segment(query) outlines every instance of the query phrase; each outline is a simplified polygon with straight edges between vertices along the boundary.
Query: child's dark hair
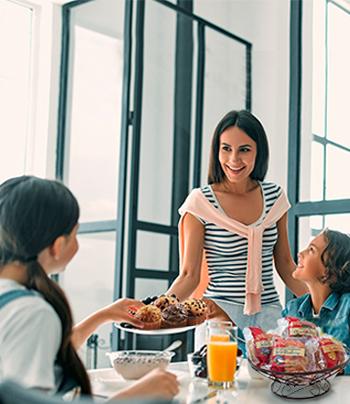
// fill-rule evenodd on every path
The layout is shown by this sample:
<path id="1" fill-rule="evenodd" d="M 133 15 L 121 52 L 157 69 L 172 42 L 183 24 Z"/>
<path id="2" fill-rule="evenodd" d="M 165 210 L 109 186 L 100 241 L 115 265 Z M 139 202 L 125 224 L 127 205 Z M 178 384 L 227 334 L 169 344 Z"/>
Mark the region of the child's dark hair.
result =
<path id="1" fill-rule="evenodd" d="M 328 283 L 333 292 L 346 293 L 350 292 L 350 236 L 341 232 L 328 229 L 325 229 L 322 233 L 325 238 L 327 245 L 321 256 L 321 259 L 326 269 L 326 274 L 323 280 Z"/>
<path id="2" fill-rule="evenodd" d="M 91 394 L 91 386 L 85 369 L 71 342 L 73 322 L 71 310 L 63 290 L 53 281 L 47 275 L 37 259 L 39 253 L 51 245 L 59 236 L 68 236 L 78 222 L 79 216 L 79 207 L 76 199 L 69 189 L 59 182 L 30 176 L 21 176 L 9 180 L 0 185 L 0 271 L 3 266 L 12 262 L 19 262 L 27 268 L 27 288 L 37 290 L 57 313 L 60 319 L 62 327 L 62 340 L 57 356 L 57 363 L 62 367 L 65 378 L 72 379 L 80 386 L 82 394 Z"/>

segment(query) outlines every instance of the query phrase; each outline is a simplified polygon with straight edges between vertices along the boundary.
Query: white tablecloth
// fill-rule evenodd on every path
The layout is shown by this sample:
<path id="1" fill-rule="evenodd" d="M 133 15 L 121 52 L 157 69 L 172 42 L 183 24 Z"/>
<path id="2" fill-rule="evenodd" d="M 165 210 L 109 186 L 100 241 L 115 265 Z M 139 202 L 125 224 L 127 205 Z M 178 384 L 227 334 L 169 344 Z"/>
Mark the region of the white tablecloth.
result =
<path id="1" fill-rule="evenodd" d="M 270 388 L 271 382 L 267 379 L 263 379 L 257 380 L 250 377 L 247 367 L 247 362 L 244 360 L 236 376 L 235 388 L 225 391 L 219 391 L 216 396 L 204 401 L 213 404 L 225 403 L 260 404 L 287 403 L 300 403 L 300 400 L 292 399 L 283 399 L 272 393 Z M 190 404 L 197 399 L 204 397 L 213 389 L 207 385 L 205 381 L 201 379 L 191 379 L 188 371 L 188 367 L 186 362 L 171 363 L 168 370 L 176 374 L 180 383 L 180 392 L 176 399 L 181 403 Z M 114 369 L 99 369 L 89 371 L 94 394 L 110 397 L 121 388 L 131 384 L 132 382 L 124 380 L 115 373 Z M 335 404 L 345 404 L 350 403 L 350 376 L 340 376 L 331 381 L 331 390 L 322 396 L 306 400 L 307 403 Z"/>

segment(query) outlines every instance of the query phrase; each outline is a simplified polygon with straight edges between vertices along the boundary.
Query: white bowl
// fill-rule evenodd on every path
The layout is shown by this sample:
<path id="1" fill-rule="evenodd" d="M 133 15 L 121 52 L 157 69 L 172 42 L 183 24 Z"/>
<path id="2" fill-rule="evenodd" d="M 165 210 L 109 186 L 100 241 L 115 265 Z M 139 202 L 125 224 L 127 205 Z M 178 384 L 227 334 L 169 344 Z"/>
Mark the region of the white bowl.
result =
<path id="1" fill-rule="evenodd" d="M 175 353 L 166 351 L 141 351 L 136 350 L 132 351 L 119 351 L 107 353 L 110 359 L 111 364 L 117 373 L 119 373 L 125 380 L 135 380 L 140 378 L 152 370 L 156 368 L 166 369 Z"/>

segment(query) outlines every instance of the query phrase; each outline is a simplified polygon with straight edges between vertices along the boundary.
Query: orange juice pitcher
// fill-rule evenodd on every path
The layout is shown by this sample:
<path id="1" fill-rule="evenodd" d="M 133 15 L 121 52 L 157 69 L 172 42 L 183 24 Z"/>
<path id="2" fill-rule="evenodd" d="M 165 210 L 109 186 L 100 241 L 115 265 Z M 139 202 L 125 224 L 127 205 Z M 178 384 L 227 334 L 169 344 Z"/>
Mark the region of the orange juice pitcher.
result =
<path id="1" fill-rule="evenodd" d="M 217 334 L 219 335 L 211 335 L 209 341 L 212 342 L 228 342 L 230 339 L 229 335 L 221 335 Z"/>
<path id="2" fill-rule="evenodd" d="M 238 350 L 236 336 L 237 330 L 231 322 L 209 321 L 207 323 L 207 365 L 209 382 L 214 385 L 225 388 L 230 388 L 233 384 L 236 367 L 237 351 Z"/>

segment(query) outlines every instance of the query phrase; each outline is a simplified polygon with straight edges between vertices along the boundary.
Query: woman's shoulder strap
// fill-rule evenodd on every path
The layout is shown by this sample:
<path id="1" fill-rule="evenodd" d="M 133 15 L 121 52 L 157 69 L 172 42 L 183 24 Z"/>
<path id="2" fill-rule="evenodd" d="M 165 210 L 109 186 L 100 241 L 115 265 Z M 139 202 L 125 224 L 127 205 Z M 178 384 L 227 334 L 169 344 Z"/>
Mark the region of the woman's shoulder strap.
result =
<path id="1" fill-rule="evenodd" d="M 30 290 L 22 289 L 15 289 L 17 290 L 12 290 L 7 292 L 0 295 L 0 309 L 12 301 L 22 297 L 35 296 L 39 295 L 35 292 Z"/>

